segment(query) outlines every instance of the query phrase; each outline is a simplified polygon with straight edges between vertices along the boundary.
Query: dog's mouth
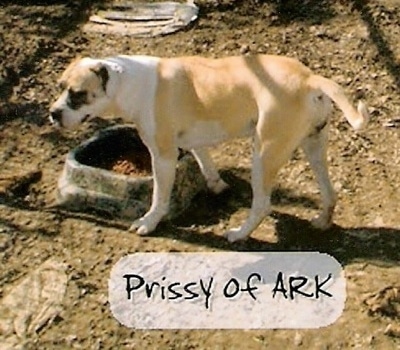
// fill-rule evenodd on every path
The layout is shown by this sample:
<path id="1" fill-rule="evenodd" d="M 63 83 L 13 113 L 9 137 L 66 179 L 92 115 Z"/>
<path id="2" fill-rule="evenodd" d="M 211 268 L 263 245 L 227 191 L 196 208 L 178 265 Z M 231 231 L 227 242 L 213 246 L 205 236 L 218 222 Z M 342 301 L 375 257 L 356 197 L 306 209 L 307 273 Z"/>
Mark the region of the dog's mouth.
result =
<path id="1" fill-rule="evenodd" d="M 57 128 L 60 128 L 62 126 L 60 121 L 55 119 L 50 115 L 49 118 L 49 122 L 50 120 L 51 125 Z"/>
<path id="2" fill-rule="evenodd" d="M 49 117 L 50 124 L 57 128 L 59 128 L 63 127 L 61 120 L 55 119 L 51 114 Z M 90 117 L 92 115 L 88 114 L 87 114 L 82 118 L 81 123 L 82 123 L 86 122 Z"/>

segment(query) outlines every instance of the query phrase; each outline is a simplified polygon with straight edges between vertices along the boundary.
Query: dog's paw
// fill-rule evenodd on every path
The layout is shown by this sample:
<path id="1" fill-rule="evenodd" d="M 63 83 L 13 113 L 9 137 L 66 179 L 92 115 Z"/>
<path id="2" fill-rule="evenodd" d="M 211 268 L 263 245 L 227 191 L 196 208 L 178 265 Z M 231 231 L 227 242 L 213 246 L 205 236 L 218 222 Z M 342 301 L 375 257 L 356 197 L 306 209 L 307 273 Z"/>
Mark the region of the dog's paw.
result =
<path id="1" fill-rule="evenodd" d="M 219 194 L 221 193 L 229 187 L 229 186 L 226 182 L 221 179 L 219 179 L 216 181 L 208 182 L 207 185 L 210 190 L 215 194 Z"/>
<path id="2" fill-rule="evenodd" d="M 133 223 L 129 229 L 130 232 L 135 232 L 136 234 L 144 236 L 145 235 L 149 234 L 152 231 L 149 231 L 149 228 L 145 225 L 137 226 L 139 225 L 134 224 Z"/>
<path id="3" fill-rule="evenodd" d="M 323 231 L 329 229 L 332 225 L 332 224 L 331 220 L 328 220 L 324 215 L 320 215 L 315 217 L 311 220 L 311 225 L 315 228 Z"/>
<path id="4" fill-rule="evenodd" d="M 153 226 L 155 227 L 152 227 L 146 218 L 141 218 L 133 222 L 129 229 L 130 232 L 134 232 L 139 235 L 146 235 L 150 233 L 154 230 L 156 225 Z"/>
<path id="5" fill-rule="evenodd" d="M 225 238 L 231 243 L 238 241 L 246 240 L 248 237 L 248 235 L 242 232 L 243 231 L 239 228 L 234 228 L 224 233 L 224 238 Z"/>

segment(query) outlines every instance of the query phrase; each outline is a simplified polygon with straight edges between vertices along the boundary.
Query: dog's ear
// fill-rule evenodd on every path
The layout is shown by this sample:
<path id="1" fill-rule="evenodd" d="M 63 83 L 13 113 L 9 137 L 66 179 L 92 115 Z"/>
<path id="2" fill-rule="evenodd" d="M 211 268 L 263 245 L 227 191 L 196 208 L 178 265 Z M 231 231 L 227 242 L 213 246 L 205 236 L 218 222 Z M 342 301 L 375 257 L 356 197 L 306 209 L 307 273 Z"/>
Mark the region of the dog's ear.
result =
<path id="1" fill-rule="evenodd" d="M 109 78 L 109 73 L 107 68 L 105 64 L 101 63 L 99 63 L 90 69 L 100 78 L 100 79 L 102 83 L 102 87 L 105 92 L 106 92 L 106 88 Z"/>
<path id="2" fill-rule="evenodd" d="M 92 71 L 97 75 L 98 75 L 102 82 L 102 86 L 104 90 L 105 91 L 106 91 L 107 81 L 108 83 L 109 77 L 109 70 L 120 74 L 123 73 L 123 69 L 119 64 L 112 62 L 97 62 L 96 65 L 91 68 Z"/>

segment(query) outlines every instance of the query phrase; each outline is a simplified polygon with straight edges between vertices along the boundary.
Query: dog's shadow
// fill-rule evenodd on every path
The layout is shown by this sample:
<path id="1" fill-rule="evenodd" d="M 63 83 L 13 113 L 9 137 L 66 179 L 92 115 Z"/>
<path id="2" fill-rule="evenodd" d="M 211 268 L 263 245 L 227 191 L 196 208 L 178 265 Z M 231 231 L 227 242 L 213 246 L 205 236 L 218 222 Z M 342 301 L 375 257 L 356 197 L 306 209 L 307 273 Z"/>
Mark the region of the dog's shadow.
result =
<path id="1" fill-rule="evenodd" d="M 309 221 L 284 213 L 274 211 L 271 215 L 275 220 L 275 233 L 277 237 L 277 242 L 272 242 L 256 239 L 251 237 L 244 241 L 229 243 L 225 238 L 210 231 L 199 234 L 195 229 L 179 228 L 171 229 L 169 223 L 162 223 L 154 235 L 161 237 L 170 238 L 196 245 L 208 247 L 212 250 L 233 251 L 316 251 L 329 254 L 333 256 L 344 265 L 354 261 L 374 261 L 396 267 L 400 261 L 400 229 L 385 227 L 343 227 L 336 225 L 325 231 L 318 230 L 312 227 Z"/>
<path id="2" fill-rule="evenodd" d="M 229 185 L 228 189 L 222 193 L 217 195 L 213 194 L 208 191 L 203 191 L 194 198 L 193 203 L 183 214 L 172 222 L 178 226 L 187 226 L 200 225 L 205 226 L 218 224 L 222 220 L 228 219 L 234 213 L 243 208 L 251 208 L 252 192 L 249 182 L 245 180 L 249 175 L 249 170 L 242 168 L 235 168 L 221 171 L 221 176 Z M 288 203 L 292 206 L 299 206 L 317 209 L 319 204 L 309 197 L 294 195 L 291 190 L 282 187 L 278 187 L 272 192 L 271 201 L 273 206 L 279 206 Z"/>
<path id="3" fill-rule="evenodd" d="M 400 261 L 400 230 L 395 228 L 383 227 L 342 227 L 334 224 L 329 230 L 321 231 L 312 227 L 309 221 L 279 211 L 280 204 L 299 205 L 317 209 L 316 203 L 312 199 L 301 196 L 296 196 L 289 190 L 280 188 L 273 193 L 273 204 L 276 209 L 270 214 L 274 219 L 274 229 L 277 240 L 273 242 L 251 237 L 244 241 L 230 243 L 221 235 L 208 228 L 228 218 L 242 208 L 249 208 L 251 204 L 251 189 L 249 183 L 243 179 L 243 174 L 237 175 L 241 170 L 232 171 L 227 170 L 222 172 L 222 176 L 229 184 L 231 188 L 221 195 L 213 195 L 204 192 L 199 194 L 194 200 L 192 205 L 180 216 L 173 220 L 160 223 L 155 231 L 149 236 L 175 240 L 195 246 L 207 247 L 211 250 L 230 251 L 317 251 L 330 254 L 343 264 L 356 260 L 377 261 L 391 265 L 397 265 Z M 114 220 L 91 213 L 74 213 L 55 209 L 61 217 L 75 217 L 92 222 L 99 226 L 116 228 L 120 230 L 125 230 L 129 227 L 129 223 Z"/>
<path id="4" fill-rule="evenodd" d="M 284 203 L 292 206 L 297 205 L 317 209 L 318 205 L 314 200 L 304 196 L 296 196 L 289 189 L 279 188 L 274 191 L 272 198 L 272 203 L 278 210 L 273 211 L 271 215 L 274 219 L 275 225 L 274 229 L 277 241 L 271 242 L 250 237 L 245 241 L 230 243 L 223 237 L 210 230 L 200 234 L 195 227 L 200 225 L 204 227 L 217 224 L 222 220 L 226 219 L 241 208 L 249 208 L 251 204 L 251 189 L 249 183 L 229 170 L 222 172 L 223 177 L 229 184 L 231 189 L 218 196 L 202 193 L 195 199 L 195 203 L 181 216 L 170 223 L 162 223 L 153 235 L 160 237 L 170 238 L 196 245 L 209 247 L 214 250 L 239 251 L 317 251 L 333 255 L 344 264 L 354 260 L 378 260 L 391 264 L 400 262 L 400 248 L 400 229 L 385 227 L 343 227 L 336 225 L 325 231 L 315 229 L 308 220 L 302 219 L 286 213 L 279 212 L 279 206 Z"/>

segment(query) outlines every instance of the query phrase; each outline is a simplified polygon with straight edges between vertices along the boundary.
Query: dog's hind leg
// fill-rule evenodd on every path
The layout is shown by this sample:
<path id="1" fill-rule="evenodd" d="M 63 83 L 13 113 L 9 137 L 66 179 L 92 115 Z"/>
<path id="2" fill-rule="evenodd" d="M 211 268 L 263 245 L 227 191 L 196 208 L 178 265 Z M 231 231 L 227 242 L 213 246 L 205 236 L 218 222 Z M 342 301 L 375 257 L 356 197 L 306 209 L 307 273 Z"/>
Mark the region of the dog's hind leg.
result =
<path id="1" fill-rule="evenodd" d="M 271 211 L 271 193 L 275 177 L 280 168 L 289 158 L 295 147 L 277 142 L 273 143 L 266 143 L 260 146 L 260 142 L 255 139 L 252 169 L 252 180 L 251 180 L 253 196 L 252 203 L 248 218 L 240 228 L 235 228 L 228 231 L 223 235 L 231 242 L 246 239 L 259 225 L 262 221 Z"/>
<path id="2" fill-rule="evenodd" d="M 328 130 L 329 128 L 326 127 L 318 131 L 304 140 L 301 146 L 304 151 L 317 180 L 321 192 L 322 202 L 322 212 L 312 220 L 312 225 L 317 228 L 324 230 L 329 228 L 332 223 L 332 218 L 336 202 L 336 195 L 331 183 L 328 170 L 327 161 Z"/>
<path id="3" fill-rule="evenodd" d="M 208 187 L 213 193 L 218 194 L 225 190 L 228 186 L 221 178 L 206 148 L 200 148 L 198 149 L 192 149 L 191 151 L 196 160 L 199 165 L 201 171 L 206 180 Z"/>

